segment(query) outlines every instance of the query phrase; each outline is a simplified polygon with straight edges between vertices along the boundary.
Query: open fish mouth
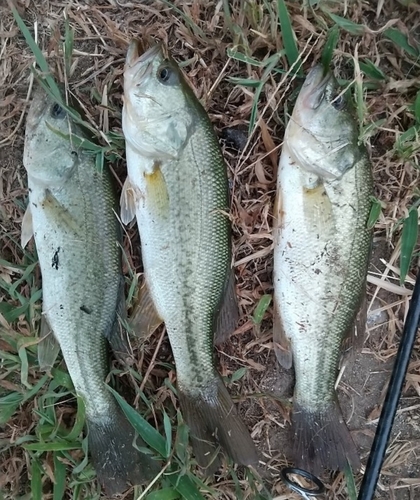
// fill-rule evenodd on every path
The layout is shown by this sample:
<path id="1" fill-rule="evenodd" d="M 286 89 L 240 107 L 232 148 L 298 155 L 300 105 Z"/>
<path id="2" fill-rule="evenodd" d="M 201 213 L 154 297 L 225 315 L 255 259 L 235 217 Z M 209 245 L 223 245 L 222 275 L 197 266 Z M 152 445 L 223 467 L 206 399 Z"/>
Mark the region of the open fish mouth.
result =
<path id="1" fill-rule="evenodd" d="M 328 70 L 327 73 L 322 65 L 318 64 L 311 69 L 306 78 L 302 88 L 302 103 L 307 107 L 314 109 L 318 108 L 325 90 L 327 86 L 333 77 L 332 73 Z"/>
<path id="2" fill-rule="evenodd" d="M 152 64 L 153 60 L 161 53 L 163 54 L 163 49 L 161 44 L 157 44 L 145 50 L 143 43 L 138 40 L 133 40 L 130 44 L 127 51 L 125 72 L 131 75 L 131 77 L 135 83 L 137 85 L 141 84 L 147 77 L 151 73 L 153 65 Z"/>

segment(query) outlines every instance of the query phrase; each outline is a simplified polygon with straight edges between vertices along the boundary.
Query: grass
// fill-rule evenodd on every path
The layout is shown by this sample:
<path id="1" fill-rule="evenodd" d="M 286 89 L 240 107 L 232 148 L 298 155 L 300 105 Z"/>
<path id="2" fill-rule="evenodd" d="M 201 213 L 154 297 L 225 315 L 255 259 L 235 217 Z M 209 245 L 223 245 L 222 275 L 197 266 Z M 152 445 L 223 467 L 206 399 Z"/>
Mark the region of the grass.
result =
<path id="1" fill-rule="evenodd" d="M 86 115 L 85 121 L 70 103 L 63 103 L 77 120 L 91 132 L 93 141 L 82 144 L 96 156 L 98 168 L 111 168 L 118 187 L 125 178 L 124 146 L 121 134 L 121 73 L 126 43 L 140 31 L 166 41 L 177 60 L 189 62 L 184 68 L 217 129 L 240 126 L 248 130 L 247 147 L 241 151 L 224 148 L 231 175 L 235 264 L 242 319 L 230 342 L 218 352 L 220 369 L 260 450 L 262 465 L 258 470 L 244 469 L 227 462 L 215 479 L 201 477 L 188 445 L 188 432 L 177 407 L 173 360 L 163 332 L 135 343 L 134 366 L 125 367 L 113 362 L 109 383 L 122 409 L 148 445 L 148 450 L 163 459 L 162 473 L 148 489 L 134 488 L 125 498 L 160 500 L 183 498 L 248 499 L 298 499 L 280 482 L 280 469 L 288 464 L 290 449 L 287 433 L 289 414 L 290 387 L 279 387 L 288 375 L 277 370 L 272 352 L 271 328 L 272 258 L 271 212 L 274 198 L 276 169 L 284 128 L 305 74 L 315 60 L 336 67 L 341 83 L 352 92 L 360 125 L 360 140 L 367 143 L 371 151 L 376 193 L 369 224 L 374 228 L 375 244 L 388 248 L 372 263 L 369 290 L 370 310 L 385 309 L 389 319 L 384 328 L 370 327 L 361 359 L 393 359 L 418 260 L 418 163 L 420 119 L 420 93 L 415 83 L 420 63 L 418 42 L 408 33 L 420 24 L 420 10 L 413 1 L 409 11 L 397 1 L 385 2 L 379 13 L 367 4 L 318 1 L 294 2 L 275 0 L 192 3 L 165 0 L 142 4 L 135 9 L 105 1 L 85 9 L 77 0 L 64 11 L 52 0 L 48 12 L 43 6 L 18 9 L 23 20 L 15 22 L 9 8 L 0 6 L 2 31 L 8 35 L 0 39 L 0 139 L 6 160 L 0 167 L 2 196 L 0 203 L 1 244 L 0 267 L 0 445 L 4 458 L 0 465 L 0 491 L 6 499 L 100 499 L 94 471 L 85 454 L 87 445 L 83 434 L 84 408 L 77 400 L 60 354 L 48 374 L 39 369 L 38 356 L 42 291 L 35 246 L 22 250 L 18 239 L 26 198 L 24 173 L 21 166 L 23 122 L 30 71 L 41 76 L 47 89 L 58 98 L 57 81 L 60 77 Z M 419 464 L 414 464 L 419 436 L 408 423 L 400 422 L 400 437 L 396 436 L 379 485 L 379 498 L 388 498 L 389 485 L 395 485 L 398 499 L 419 487 Z M 367 395 L 358 401 L 355 437 L 365 462 L 370 445 L 358 436 L 371 433 L 370 415 L 373 393 L 381 393 L 373 375 L 359 382 L 345 376 L 341 395 L 350 394 L 344 405 L 347 417 L 358 393 Z M 142 271 L 136 228 L 126 228 L 124 247 L 129 313 L 135 302 Z M 352 479 L 340 474 L 323 477 L 330 499 L 346 499 L 360 483 L 361 474 Z M 420 367 L 418 345 L 408 374 L 415 381 Z M 406 406 L 414 402 L 413 381 L 402 399 Z M 38 21 L 38 43 L 32 39 L 34 21 Z M 396 11 L 401 20 L 390 25 Z M 402 447 L 407 440 L 411 445 L 408 451 Z M 225 67 L 224 78 L 216 79 Z"/>

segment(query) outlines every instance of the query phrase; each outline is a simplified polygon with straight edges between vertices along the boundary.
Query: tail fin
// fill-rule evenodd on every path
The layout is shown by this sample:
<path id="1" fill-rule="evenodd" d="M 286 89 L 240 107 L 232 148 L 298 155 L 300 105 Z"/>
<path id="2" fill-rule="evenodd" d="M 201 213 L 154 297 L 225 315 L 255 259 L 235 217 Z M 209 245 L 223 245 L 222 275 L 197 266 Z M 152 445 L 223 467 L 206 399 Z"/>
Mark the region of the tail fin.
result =
<path id="1" fill-rule="evenodd" d="M 219 464 L 218 460 L 214 458 L 217 444 L 219 444 L 236 463 L 243 465 L 252 465 L 258 463 L 257 451 L 247 429 L 242 421 L 230 396 L 220 377 L 218 375 L 208 386 L 193 394 L 183 390 L 179 387 L 179 398 L 183 415 L 190 429 L 193 451 L 200 466 L 207 468 L 207 472 L 211 474 L 217 470 Z"/>
<path id="2" fill-rule="evenodd" d="M 344 470 L 349 463 L 354 470 L 358 470 L 360 466 L 360 460 L 356 447 L 342 415 L 338 402 L 334 402 L 322 411 L 314 412 L 309 411 L 295 402 L 292 419 L 295 444 L 295 462 L 297 466 L 316 475 L 320 473 L 324 468 L 332 470 Z"/>
<path id="3" fill-rule="evenodd" d="M 133 446 L 133 442 L 139 447 L 147 447 L 138 435 L 136 440 L 136 433 L 120 409 L 116 407 L 106 421 L 99 421 L 87 420 L 88 428 L 88 443 L 93 465 L 96 471 L 99 481 L 107 495 L 111 496 L 117 493 L 121 493 L 132 485 L 142 484 L 151 480 L 160 470 L 159 463 L 147 455 L 140 452 Z"/>

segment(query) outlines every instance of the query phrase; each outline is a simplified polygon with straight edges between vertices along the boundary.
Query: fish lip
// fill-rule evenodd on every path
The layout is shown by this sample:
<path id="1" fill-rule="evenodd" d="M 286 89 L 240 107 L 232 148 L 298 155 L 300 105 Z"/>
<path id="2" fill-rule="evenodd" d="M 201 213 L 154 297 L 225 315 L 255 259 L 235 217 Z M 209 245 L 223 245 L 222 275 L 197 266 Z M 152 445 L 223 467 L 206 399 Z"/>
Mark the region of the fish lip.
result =
<path id="1" fill-rule="evenodd" d="M 138 40 L 132 40 L 127 50 L 125 69 L 126 77 L 133 82 L 136 87 L 140 87 L 152 70 L 152 63 L 153 61 L 163 49 L 161 44 L 152 45 L 149 49 L 145 50 L 142 42 Z"/>
<path id="2" fill-rule="evenodd" d="M 137 64 L 141 63 L 148 62 L 157 55 L 162 48 L 160 44 L 152 45 L 149 49 L 145 50 L 143 43 L 139 40 L 132 40 L 127 50 L 126 61 L 126 66 L 129 68 L 134 68 Z"/>
<path id="3" fill-rule="evenodd" d="M 309 72 L 303 85 L 305 89 L 303 100 L 305 106 L 315 109 L 320 105 L 325 89 L 333 77 L 332 73 L 329 70 L 325 71 L 325 67 L 320 64 L 316 64 Z"/>

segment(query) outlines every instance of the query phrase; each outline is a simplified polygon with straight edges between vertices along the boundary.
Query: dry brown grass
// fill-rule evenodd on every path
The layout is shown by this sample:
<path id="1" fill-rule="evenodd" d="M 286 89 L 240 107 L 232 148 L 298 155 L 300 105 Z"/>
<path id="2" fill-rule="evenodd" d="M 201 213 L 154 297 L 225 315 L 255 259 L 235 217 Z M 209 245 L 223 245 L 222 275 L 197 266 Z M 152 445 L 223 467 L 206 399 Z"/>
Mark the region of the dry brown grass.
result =
<path id="1" fill-rule="evenodd" d="M 121 130 L 122 73 L 126 47 L 131 37 L 153 38 L 165 41 L 174 57 L 183 64 L 186 75 L 209 114 L 220 137 L 228 127 L 248 126 L 255 89 L 231 84 L 227 77 L 261 79 L 263 69 L 227 58 L 227 49 L 235 47 L 260 61 L 283 48 L 280 31 L 263 7 L 265 3 L 275 9 L 276 2 L 231 1 L 232 22 L 239 28 L 233 34 L 221 1 L 197 2 L 173 1 L 186 17 L 181 16 L 162 1 L 126 2 L 115 0 L 59 2 L 22 0 L 15 2 L 28 27 L 37 33 L 39 44 L 58 80 L 66 80 L 85 111 L 90 122 L 104 133 Z M 420 27 L 420 7 L 415 3 L 408 9 L 395 0 L 372 2 L 370 1 L 322 2 L 327 9 L 354 22 L 369 26 L 361 37 L 342 31 L 333 59 L 339 75 L 353 77 L 352 58 L 369 59 L 386 73 L 388 80 L 365 92 L 365 125 L 384 118 L 369 140 L 377 196 L 384 207 L 374 230 L 375 250 L 368 282 L 370 313 L 386 314 L 383 325 L 368 324 L 368 339 L 354 366 L 347 367 L 340 388 L 346 416 L 353 415 L 350 424 L 365 464 L 391 366 L 407 311 L 418 262 L 417 257 L 403 287 L 399 285 L 400 225 L 415 197 L 419 178 L 419 153 L 405 157 L 394 150 L 395 141 L 414 121 L 410 107 L 420 86 L 418 62 L 407 59 L 405 52 L 383 37 L 383 27 L 391 25 L 414 38 Z M 262 295 L 272 292 L 272 212 L 277 168 L 286 117 L 291 111 L 298 83 L 291 75 L 269 75 L 258 103 L 259 121 L 241 152 L 224 144 L 224 151 L 231 175 L 235 266 L 242 321 L 230 341 L 218 351 L 221 375 L 230 376 L 240 367 L 247 368 L 246 375 L 230 387 L 238 397 L 241 411 L 260 450 L 263 463 L 261 470 L 268 488 L 277 500 L 299 498 L 281 484 L 279 472 L 287 463 L 290 447 L 287 436 L 292 377 L 275 366 L 270 328 L 272 312 L 269 308 L 260 329 L 255 328 L 250 316 Z M 25 113 L 31 93 L 30 65 L 35 61 L 14 23 L 10 10 L 2 1 L 0 8 L 0 250 L 2 260 L 24 266 L 29 264 L 18 244 L 26 194 L 26 184 L 22 161 Z M 420 474 L 419 446 L 420 348 L 418 342 L 410 366 L 402 402 L 378 488 L 380 498 L 410 499 L 419 496 Z M 0 429 L 0 446 L 4 448 L 0 465 L 0 488 L 8 498 L 29 498 L 30 457 L 22 448 L 13 446 L 17 438 L 33 431 L 37 417 L 34 413 L 36 402 L 24 403 L 9 422 Z M 136 355 L 135 367 L 147 377 L 142 385 L 153 395 L 155 411 L 178 404 L 172 392 L 162 383 L 166 377 L 174 384 L 175 372 L 166 368 L 172 360 L 169 344 L 161 332 L 148 339 Z M 302 7 L 300 2 L 287 3 L 305 71 L 319 58 L 325 41 L 327 14 Z M 66 75 L 60 45 L 65 15 L 76 35 L 71 73 Z M 130 266 L 141 274 L 141 262 L 136 228 L 129 229 L 124 239 Z M 347 499 L 343 474 L 324 477 L 330 499 Z M 226 468 L 217 479 L 218 498 L 236 499 L 235 484 Z M 32 337 L 38 326 L 21 319 L 10 325 L 0 313 L 1 326 Z M 20 392 L 19 373 L 0 375 L 0 396 L 12 391 Z M 51 454 L 44 454 L 43 462 L 50 480 L 45 478 L 45 498 L 50 498 L 54 475 Z M 20 277 L 23 271 L 0 264 L 0 278 L 10 284 Z M 119 187 L 126 176 L 123 159 L 111 165 Z M 254 498 L 248 483 L 239 470 L 243 498 Z M 120 377 L 130 396 L 130 385 L 139 383 L 127 376 Z M 13 352 L 10 342 L 0 339 L 0 351 Z M 28 372 L 32 384 L 40 377 L 35 365 Z M 26 282 L 18 289 L 25 298 L 32 292 Z M 288 70 L 287 60 L 282 56 L 278 65 Z M 74 413 L 74 402 L 61 411 Z M 36 270 L 32 280 L 39 285 L 40 273 Z M 12 299 L 4 292 L 0 303 Z M 196 27 L 194 32 L 186 18 Z"/>

